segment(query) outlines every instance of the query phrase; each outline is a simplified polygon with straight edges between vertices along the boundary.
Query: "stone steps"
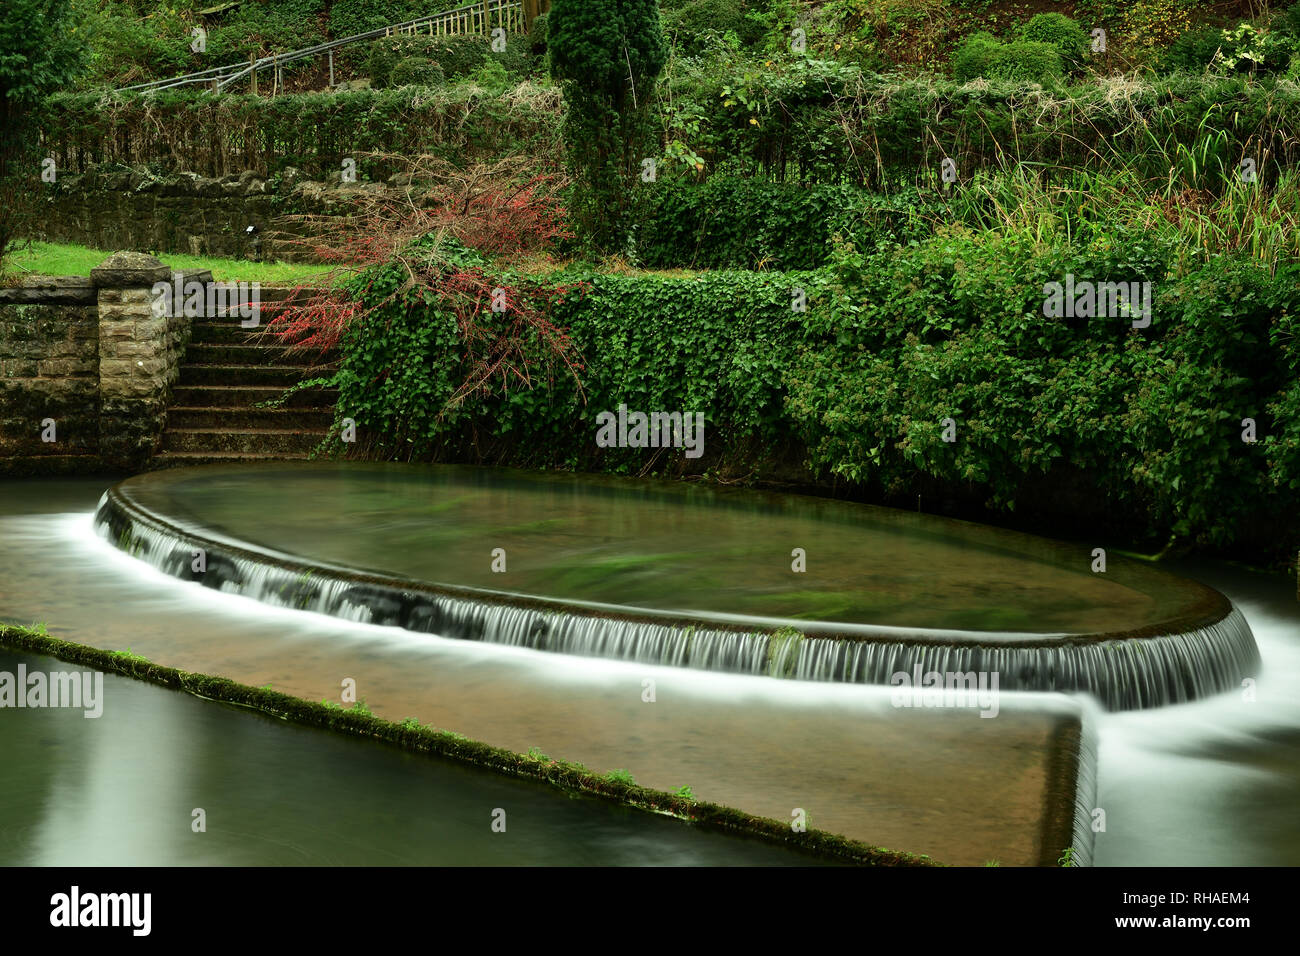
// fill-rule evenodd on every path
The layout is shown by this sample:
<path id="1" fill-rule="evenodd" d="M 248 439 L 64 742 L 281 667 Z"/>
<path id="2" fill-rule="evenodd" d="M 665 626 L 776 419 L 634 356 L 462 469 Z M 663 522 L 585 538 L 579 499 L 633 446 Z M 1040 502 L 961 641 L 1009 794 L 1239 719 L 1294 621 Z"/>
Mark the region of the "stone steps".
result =
<path id="1" fill-rule="evenodd" d="M 193 407 L 239 407 L 250 408 L 257 403 L 278 399 L 285 389 L 271 386 L 221 385 L 177 385 L 173 391 L 173 403 L 178 406 Z M 285 407 L 307 407 L 324 408 L 331 407 L 337 402 L 338 389 L 311 388 L 295 392 L 286 399 Z"/>
<path id="2" fill-rule="evenodd" d="M 242 327 L 235 318 L 212 320 L 195 320 L 191 326 L 191 345 L 202 344 L 263 344 L 282 347 L 275 337 L 265 332 L 265 325 L 250 329 Z"/>
<path id="3" fill-rule="evenodd" d="M 282 390 L 303 380 L 307 377 L 302 366 L 283 365 L 219 364 L 186 364 L 181 369 L 179 386 L 205 385 L 237 385 L 280 386 Z"/>
<path id="4" fill-rule="evenodd" d="M 162 452 L 154 456 L 150 464 L 153 469 L 211 464 L 231 464 L 291 460 L 308 460 L 309 455 L 305 454 L 277 453 L 279 454 L 226 452 Z"/>
<path id="5" fill-rule="evenodd" d="M 192 324 L 190 343 L 175 386 L 160 449 L 153 459 L 153 467 L 305 459 L 326 437 L 333 421 L 338 389 L 308 388 L 290 395 L 281 407 L 257 408 L 258 403 L 280 400 L 286 389 L 308 379 L 328 374 L 328 364 L 337 357 L 309 353 L 295 354 L 262 328 L 244 329 L 235 315 L 223 318 L 197 320 Z M 274 301 L 274 295 L 292 290 L 262 290 L 262 303 Z"/>
<path id="6" fill-rule="evenodd" d="M 320 363 L 307 354 L 290 354 L 286 346 L 246 344 L 215 344 L 191 342 L 186 353 L 186 364 L 227 366 L 272 364 L 283 367 L 310 368 L 317 367 Z"/>
<path id="7" fill-rule="evenodd" d="M 255 408 L 235 406 L 185 406 L 173 405 L 168 412 L 168 427 L 183 430 L 194 429 L 243 430 L 258 429 L 327 431 L 333 420 L 333 409 L 326 407 Z"/>
<path id="8" fill-rule="evenodd" d="M 163 434 L 162 452 L 194 452 L 206 454 L 214 452 L 227 452 L 243 454 L 264 454 L 277 456 L 307 456 L 326 436 L 326 429 L 309 429 L 251 428 L 239 430 L 220 428 L 174 428 L 169 425 Z"/>

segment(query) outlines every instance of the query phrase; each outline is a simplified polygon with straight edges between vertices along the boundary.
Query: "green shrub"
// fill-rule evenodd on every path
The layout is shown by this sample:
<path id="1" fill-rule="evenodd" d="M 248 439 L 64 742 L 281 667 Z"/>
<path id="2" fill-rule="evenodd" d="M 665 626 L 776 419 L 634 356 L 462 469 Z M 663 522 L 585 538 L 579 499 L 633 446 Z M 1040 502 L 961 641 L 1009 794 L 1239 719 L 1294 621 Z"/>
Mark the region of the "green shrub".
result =
<path id="1" fill-rule="evenodd" d="M 35 191 L 40 185 L 35 174 L 39 162 L 36 151 L 40 130 L 39 122 L 46 110 L 46 97 L 68 85 L 85 63 L 84 50 L 76 34 L 77 16 L 68 0 L 6 0 L 0 11 L 0 274 L 4 272 L 6 255 L 13 240 L 25 234 L 34 212 Z"/>
<path id="2" fill-rule="evenodd" d="M 440 69 L 438 82 L 469 77 L 491 59 L 498 61 L 510 76 L 521 77 L 529 72 L 532 62 L 526 43 L 516 38 L 500 53 L 491 52 L 489 39 L 480 35 L 448 36 L 409 35 L 382 38 L 372 41 L 366 67 L 374 85 L 379 88 L 402 85 L 392 79 L 392 73 L 399 62 L 408 59 L 431 61 Z"/>
<path id="3" fill-rule="evenodd" d="M 391 83 L 393 87 L 412 86 L 437 86 L 443 83 L 444 77 L 441 67 L 434 60 L 418 57 L 409 57 L 400 61 L 393 69 L 391 76 Z"/>
<path id="4" fill-rule="evenodd" d="M 528 40 L 512 36 L 508 41 L 505 49 L 500 52 L 492 52 L 487 59 L 493 60 L 501 65 L 507 75 L 513 79 L 521 79 L 529 75 L 533 70 L 535 62 Z"/>
<path id="5" fill-rule="evenodd" d="M 751 46 L 764 37 L 761 24 L 749 15 L 749 5 L 743 0 L 688 0 L 672 9 L 665 9 L 663 15 L 664 30 L 679 52 L 689 55 L 699 54 L 707 49 L 709 38 L 733 34 L 742 45 Z"/>
<path id="6" fill-rule="evenodd" d="M 1026 41 L 1046 43 L 1055 48 L 1066 70 L 1076 72 L 1082 68 L 1089 45 L 1089 36 L 1076 21 L 1058 13 L 1040 13 L 1031 18 L 1021 29 L 1021 38 Z"/>
<path id="7" fill-rule="evenodd" d="M 1134 537 L 1225 543 L 1279 514 L 1279 491 L 1300 486 L 1300 348 L 1300 269 L 1224 255 L 1175 276 L 1175 244 L 1137 230 L 1107 227 L 1099 242 L 1045 242 L 995 231 L 922 237 L 903 246 L 839 253 L 830 266 L 812 272 L 715 272 L 687 277 L 601 274 L 576 266 L 546 280 L 575 289 L 557 303 L 550 317 L 568 331 L 585 364 L 582 397 L 567 376 L 470 400 L 449 417 L 438 415 L 466 368 L 456 317 L 422 303 L 391 304 L 347 332 L 338 406 L 389 444 L 373 452 L 455 459 L 489 453 L 494 464 L 637 473 L 647 464 L 636 449 L 597 449 L 589 425 L 596 411 L 617 407 L 699 410 L 714 438 L 698 467 L 732 475 L 788 469 L 790 449 L 802 449 L 810 474 L 891 496 L 930 487 L 978 494 L 993 507 L 1011 509 L 1034 489 L 1049 488 L 1060 510 L 1087 509 Z M 1152 281 L 1155 295 L 1151 326 L 1136 331 L 1124 316 L 1052 319 L 1043 315 L 1044 284 L 1068 275 L 1091 281 Z M 378 302 L 403 281 L 400 268 L 383 267 L 365 278 L 367 301 Z M 1260 445 L 1241 442 L 1241 418 L 1258 421 Z M 684 474 L 691 464 L 671 455 L 658 464 L 659 473 Z M 1296 512 L 1286 509 L 1277 540 L 1290 547 Z M 941 421 L 950 416 L 959 422 L 959 443 L 944 442 Z M 807 312 L 790 308 L 795 289 L 806 294 Z"/>
<path id="8" fill-rule="evenodd" d="M 548 33 L 549 13 L 544 13 L 535 17 L 530 31 L 528 40 L 531 52 L 536 56 L 542 56 L 546 54 Z"/>
<path id="9" fill-rule="evenodd" d="M 452 6 L 456 4 L 445 4 L 431 5 L 420 0 L 334 0 L 330 13 L 329 23 L 332 37 L 337 39 L 382 28 L 391 24 L 408 21 L 435 12 L 440 8 Z"/>
<path id="10" fill-rule="evenodd" d="M 248 59 L 251 54 L 262 55 L 273 52 L 284 52 L 316 45 L 326 41 L 325 25 L 322 21 L 327 0 L 265 0 L 265 2 L 246 2 L 224 15 L 220 25 L 209 30 L 207 46 L 209 55 L 216 63 Z"/>
<path id="11" fill-rule="evenodd" d="M 825 265 L 837 235 L 861 248 L 872 248 L 879 242 L 906 242 L 926 236 L 933 228 L 919 214 L 924 211 L 937 214 L 939 207 L 936 194 L 911 188 L 889 195 L 848 185 L 810 185 L 768 182 L 750 177 L 716 174 L 701 184 L 677 179 L 660 181 L 651 189 L 638 236 L 638 253 L 647 267 L 810 269 Z"/>
<path id="12" fill-rule="evenodd" d="M 1182 71 L 1192 73 L 1203 73 L 1210 64 L 1224 43 L 1221 30 L 1213 28 L 1202 28 L 1182 34 L 1164 51 L 1159 60 L 1159 68 L 1165 72 Z"/>
<path id="13" fill-rule="evenodd" d="M 382 89 L 390 86 L 393 69 L 403 59 L 403 52 L 398 44 L 385 39 L 372 42 L 365 63 L 366 72 L 374 89 Z"/>
<path id="14" fill-rule="evenodd" d="M 995 53 L 987 68 L 987 75 L 991 78 L 1039 82 L 1045 82 L 1061 76 L 1064 72 L 1064 64 L 1055 47 L 1051 44 L 1031 41 L 1018 41 L 1002 45 Z"/>
<path id="15" fill-rule="evenodd" d="M 1300 38 L 1300 2 L 1296 2 L 1276 15 L 1274 22 L 1274 29 L 1283 34 L 1295 38 Z"/>
<path id="16" fill-rule="evenodd" d="M 1286 69 L 1289 64 L 1292 53 L 1296 51 L 1296 42 L 1294 38 L 1276 31 L 1262 30 L 1247 22 L 1242 22 L 1235 27 L 1221 31 L 1221 49 L 1213 64 L 1226 70 L 1244 73 L 1271 72 Z"/>
<path id="17" fill-rule="evenodd" d="M 447 80 L 468 76 L 481 66 L 490 54 L 489 40 L 485 37 L 477 35 L 430 37 L 426 47 L 428 56 L 437 61 Z"/>
<path id="18" fill-rule="evenodd" d="M 1004 44 L 990 33 L 983 31 L 970 35 L 955 51 L 952 62 L 955 80 L 965 82 L 988 75 L 988 69 Z"/>
<path id="19" fill-rule="evenodd" d="M 629 253 L 639 202 L 638 186 L 643 157 L 652 156 L 654 128 L 650 119 L 656 82 L 668 57 L 668 46 L 661 29 L 657 0 L 554 0 L 548 26 L 551 74 L 562 84 L 566 108 L 563 133 L 572 185 L 568 203 L 575 230 L 592 248 L 606 252 Z"/>
<path id="20" fill-rule="evenodd" d="M 246 94 L 221 94 L 189 89 L 151 94 L 56 94 L 36 118 L 62 174 L 85 170 L 85 160 L 143 166 L 170 152 L 166 144 L 173 143 L 187 170 L 210 176 L 222 176 L 222 164 L 269 175 L 293 165 L 310 178 L 321 178 L 338 169 L 340 157 L 375 151 L 434 155 L 458 165 L 493 161 L 525 151 L 539 158 L 558 156 L 559 105 L 518 104 L 466 86 L 444 85 L 433 96 L 425 92 L 377 89 L 265 97 Z M 386 178 L 398 169 L 363 158 L 358 169 L 373 178 Z"/>

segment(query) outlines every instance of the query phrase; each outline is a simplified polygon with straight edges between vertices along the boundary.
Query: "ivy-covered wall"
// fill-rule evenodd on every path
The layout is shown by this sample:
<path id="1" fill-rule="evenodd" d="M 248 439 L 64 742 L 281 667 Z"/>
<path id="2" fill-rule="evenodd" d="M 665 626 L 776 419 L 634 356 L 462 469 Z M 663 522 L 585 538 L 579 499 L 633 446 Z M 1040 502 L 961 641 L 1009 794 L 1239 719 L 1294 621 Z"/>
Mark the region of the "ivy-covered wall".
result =
<path id="1" fill-rule="evenodd" d="M 690 278 L 567 271 L 547 281 L 577 287 L 554 303 L 551 318 L 567 328 L 584 365 L 577 378 L 563 373 L 472 397 L 452 411 L 443 410 L 468 371 L 456 318 L 418 297 L 396 300 L 351 327 L 345 340 L 338 415 L 355 418 L 364 440 L 349 451 L 384 457 L 482 461 L 530 467 L 713 477 L 812 487 L 913 506 L 921 493 L 927 510 L 989 507 L 1006 515 L 1047 514 L 1047 528 L 1107 529 L 1158 548 L 1173 534 L 1190 543 L 1268 542 L 1282 551 L 1294 541 L 1296 513 L 1287 503 L 1300 485 L 1300 353 L 1295 345 L 1300 299 L 1300 269 L 1227 256 L 1177 274 L 1170 271 L 1175 250 L 1120 236 L 1110 248 L 1036 247 L 1019 239 L 986 236 L 934 237 L 903 249 L 844 253 L 832 267 L 810 272 L 715 272 Z M 703 456 L 692 461 L 679 449 L 600 448 L 595 415 L 621 405 L 633 410 L 703 411 L 707 425 Z M 1152 282 L 1151 324 L 1137 329 L 1127 317 L 1051 318 L 1044 315 L 1044 286 L 1069 274 L 1083 280 Z M 367 277 L 366 299 L 377 303 L 401 284 L 403 272 L 389 268 Z"/>

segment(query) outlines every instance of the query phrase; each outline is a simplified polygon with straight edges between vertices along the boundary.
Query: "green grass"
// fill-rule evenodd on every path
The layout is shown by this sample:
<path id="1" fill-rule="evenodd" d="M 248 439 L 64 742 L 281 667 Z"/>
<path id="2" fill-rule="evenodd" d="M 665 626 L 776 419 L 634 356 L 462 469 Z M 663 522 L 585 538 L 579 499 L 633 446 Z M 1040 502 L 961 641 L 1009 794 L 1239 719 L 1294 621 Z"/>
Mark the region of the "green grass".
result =
<path id="1" fill-rule="evenodd" d="M 158 257 L 173 269 L 209 269 L 217 281 L 256 281 L 268 283 L 290 284 L 307 281 L 328 271 L 330 267 L 316 264 L 274 262 L 270 263 L 175 254 L 163 254 Z M 8 271 L 20 277 L 25 274 L 66 275 L 89 275 L 90 270 L 108 258 L 112 251 L 98 250 L 79 245 L 33 242 L 29 247 L 15 250 Z"/>

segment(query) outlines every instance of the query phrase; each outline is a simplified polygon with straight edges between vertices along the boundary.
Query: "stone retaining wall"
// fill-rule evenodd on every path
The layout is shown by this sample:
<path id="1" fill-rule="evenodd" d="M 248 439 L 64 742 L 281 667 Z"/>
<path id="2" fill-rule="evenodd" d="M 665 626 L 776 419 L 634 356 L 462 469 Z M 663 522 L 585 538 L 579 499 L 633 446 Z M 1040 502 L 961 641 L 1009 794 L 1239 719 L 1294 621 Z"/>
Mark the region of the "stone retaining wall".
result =
<path id="1" fill-rule="evenodd" d="M 211 180 L 189 172 L 156 175 L 146 170 L 117 168 L 61 177 L 45 195 L 36 239 L 53 242 L 67 242 L 105 249 L 145 249 L 160 253 L 297 261 L 309 258 L 308 252 L 284 240 L 308 234 L 303 224 L 284 218 L 302 215 L 335 215 L 347 213 L 352 197 L 367 193 L 383 193 L 396 188 L 377 183 L 324 182 L 306 180 L 292 167 L 269 181 L 250 172 Z"/>
<path id="2" fill-rule="evenodd" d="M 173 271 L 153 256 L 119 252 L 91 271 L 90 277 L 41 277 L 17 288 L 0 290 L 0 474 L 45 474 L 140 470 L 153 454 L 165 425 L 166 411 L 189 338 L 192 318 L 182 309 L 157 310 L 151 290 L 156 282 L 172 280 Z M 212 282 L 210 272 L 183 272 L 183 281 Z"/>

